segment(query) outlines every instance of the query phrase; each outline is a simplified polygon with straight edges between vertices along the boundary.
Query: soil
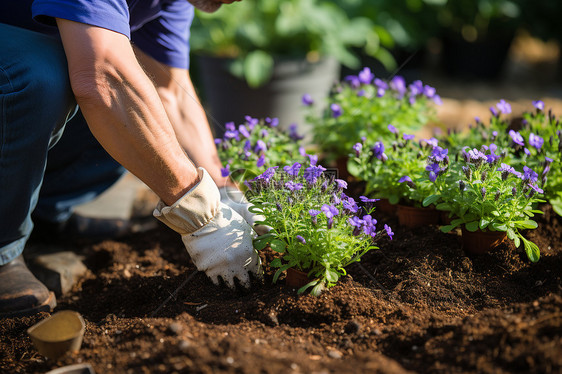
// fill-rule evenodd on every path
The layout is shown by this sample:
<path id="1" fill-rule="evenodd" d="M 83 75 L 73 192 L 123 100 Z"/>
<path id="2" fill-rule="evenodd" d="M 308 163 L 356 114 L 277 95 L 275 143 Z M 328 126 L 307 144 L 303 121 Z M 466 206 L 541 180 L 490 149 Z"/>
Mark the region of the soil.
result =
<path id="1" fill-rule="evenodd" d="M 36 352 L 25 331 L 48 314 L 0 321 L 0 373 L 41 373 L 65 365 L 88 363 L 99 373 L 409 373 L 562 373 L 562 219 L 545 206 L 537 229 L 525 234 L 541 247 L 541 260 L 531 264 L 523 252 L 508 241 L 485 255 L 467 256 L 462 250 L 458 233 L 441 233 L 436 225 L 411 229 L 400 228 L 393 216 L 379 214 L 379 222 L 391 224 L 395 232 L 394 241 L 384 238 L 377 243 L 380 249 L 369 252 L 360 263 L 349 266 L 347 276 L 320 296 L 300 295 L 281 280 L 272 285 L 273 271 L 267 267 L 263 283 L 255 281 L 251 291 L 234 291 L 214 285 L 192 265 L 178 235 L 163 226 L 129 238 L 79 246 L 89 270 L 69 294 L 58 298 L 58 310 L 70 309 L 80 312 L 87 324 L 83 345 L 79 353 L 70 353 L 55 362 L 45 359 Z M 261 255 L 265 264 L 273 255 L 266 249 Z"/>

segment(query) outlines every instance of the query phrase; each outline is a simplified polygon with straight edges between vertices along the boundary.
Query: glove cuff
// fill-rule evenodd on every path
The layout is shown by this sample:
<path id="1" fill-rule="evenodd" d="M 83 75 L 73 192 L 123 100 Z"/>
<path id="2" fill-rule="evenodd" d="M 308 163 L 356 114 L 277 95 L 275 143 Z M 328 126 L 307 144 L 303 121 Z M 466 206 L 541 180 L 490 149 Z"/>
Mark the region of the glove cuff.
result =
<path id="1" fill-rule="evenodd" d="M 172 205 L 166 206 L 164 202 L 160 201 L 153 212 L 154 216 L 175 231 L 183 235 L 192 233 L 204 226 L 215 217 L 218 211 L 220 199 L 220 194 L 216 185 L 206 170 L 200 167 L 198 173 L 200 181 L 182 197 Z"/>

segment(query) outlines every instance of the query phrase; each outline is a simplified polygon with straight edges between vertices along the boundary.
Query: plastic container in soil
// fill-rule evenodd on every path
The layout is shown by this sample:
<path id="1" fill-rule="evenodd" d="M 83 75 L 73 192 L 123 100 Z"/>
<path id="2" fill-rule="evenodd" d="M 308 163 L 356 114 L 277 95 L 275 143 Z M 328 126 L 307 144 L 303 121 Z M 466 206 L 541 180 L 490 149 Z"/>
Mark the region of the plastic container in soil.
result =
<path id="1" fill-rule="evenodd" d="M 506 232 L 500 231 L 486 231 L 478 230 L 473 232 L 466 230 L 463 226 L 462 231 L 462 246 L 464 251 L 468 254 L 473 254 L 477 255 L 481 254 L 485 254 L 505 241 L 507 237 Z"/>
<path id="2" fill-rule="evenodd" d="M 288 268 L 286 272 L 287 272 L 285 280 L 285 284 L 290 287 L 300 288 L 309 283 L 312 279 L 308 277 L 308 273 L 294 268 Z"/>
<path id="3" fill-rule="evenodd" d="M 440 212 L 432 208 L 424 208 L 414 207 L 402 205 L 398 205 L 396 213 L 398 218 L 399 225 L 405 227 L 410 228 L 414 228 L 424 226 L 431 224 L 440 224 Z"/>
<path id="4" fill-rule="evenodd" d="M 48 358 L 56 360 L 67 352 L 78 352 L 81 346 L 85 330 L 85 323 L 82 317 L 79 313 L 68 310 L 63 310 L 52 315 L 29 328 L 27 332 L 39 353 Z"/>

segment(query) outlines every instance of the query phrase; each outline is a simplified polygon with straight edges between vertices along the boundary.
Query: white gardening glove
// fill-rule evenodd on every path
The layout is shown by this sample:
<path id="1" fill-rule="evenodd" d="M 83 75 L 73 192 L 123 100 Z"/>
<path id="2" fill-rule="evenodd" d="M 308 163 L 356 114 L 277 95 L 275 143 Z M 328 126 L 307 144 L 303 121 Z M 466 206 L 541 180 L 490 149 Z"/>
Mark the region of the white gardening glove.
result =
<path id="1" fill-rule="evenodd" d="M 198 270 L 203 271 L 218 286 L 220 276 L 230 288 L 235 288 L 234 278 L 238 279 L 241 285 L 248 288 L 250 284 L 249 272 L 262 277 L 261 261 L 252 244 L 253 236 L 252 228 L 238 213 L 226 205 L 220 202 L 220 194 L 217 187 L 205 169 L 198 168 L 200 182 L 175 203 L 167 207 L 161 200 L 153 213 L 155 217 L 180 234 L 187 251 Z"/>
<path id="2" fill-rule="evenodd" d="M 252 205 L 246 198 L 243 192 L 234 187 L 225 186 L 218 189 L 220 190 L 221 202 L 227 205 L 233 209 L 245 219 L 254 229 L 258 235 L 263 235 L 271 230 L 270 226 L 259 224 L 255 224 L 256 221 L 263 221 L 265 218 L 261 215 L 255 214 L 249 211 L 249 209 Z"/>

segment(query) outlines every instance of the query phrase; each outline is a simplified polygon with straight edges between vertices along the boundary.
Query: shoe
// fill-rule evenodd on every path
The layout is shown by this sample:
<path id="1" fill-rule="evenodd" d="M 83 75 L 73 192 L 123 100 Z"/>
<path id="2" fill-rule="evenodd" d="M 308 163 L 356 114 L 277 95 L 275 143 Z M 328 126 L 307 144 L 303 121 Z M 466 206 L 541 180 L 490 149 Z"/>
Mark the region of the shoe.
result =
<path id="1" fill-rule="evenodd" d="M 27 267 L 25 263 L 22 254 L 9 263 L 5 265 L 0 266 L 0 318 L 9 318 L 33 315 L 43 311 L 50 312 L 56 307 L 56 299 L 54 293 L 49 291 L 31 272 Z"/>

